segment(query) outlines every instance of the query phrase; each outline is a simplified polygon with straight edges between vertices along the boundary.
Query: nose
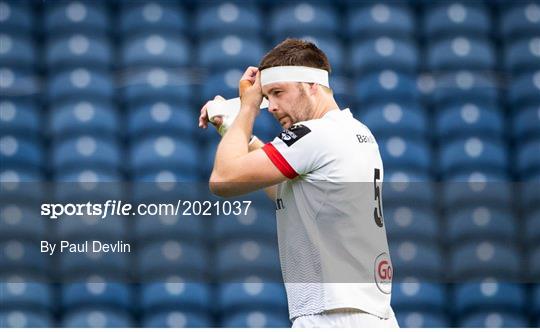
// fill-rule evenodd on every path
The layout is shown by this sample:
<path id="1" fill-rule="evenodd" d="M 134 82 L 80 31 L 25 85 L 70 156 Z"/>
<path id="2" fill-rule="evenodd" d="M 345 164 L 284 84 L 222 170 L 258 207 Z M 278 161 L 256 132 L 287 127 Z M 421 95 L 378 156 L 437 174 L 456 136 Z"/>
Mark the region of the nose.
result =
<path id="1" fill-rule="evenodd" d="M 278 111 L 277 110 L 276 104 L 269 100 L 268 110 L 270 113 L 274 113 Z"/>

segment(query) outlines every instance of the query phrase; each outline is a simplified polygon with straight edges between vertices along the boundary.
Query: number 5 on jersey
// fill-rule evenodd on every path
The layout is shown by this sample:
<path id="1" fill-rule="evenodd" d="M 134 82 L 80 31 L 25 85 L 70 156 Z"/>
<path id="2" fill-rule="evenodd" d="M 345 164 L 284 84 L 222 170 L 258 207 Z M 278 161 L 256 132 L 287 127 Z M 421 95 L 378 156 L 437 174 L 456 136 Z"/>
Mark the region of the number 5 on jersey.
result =
<path id="1" fill-rule="evenodd" d="M 374 198 L 377 204 L 377 205 L 374 209 L 374 220 L 378 227 L 383 227 L 383 221 L 384 221 L 381 202 L 382 198 L 381 195 L 381 191 L 380 182 L 377 180 L 380 180 L 380 169 L 376 168 L 374 170 Z"/>

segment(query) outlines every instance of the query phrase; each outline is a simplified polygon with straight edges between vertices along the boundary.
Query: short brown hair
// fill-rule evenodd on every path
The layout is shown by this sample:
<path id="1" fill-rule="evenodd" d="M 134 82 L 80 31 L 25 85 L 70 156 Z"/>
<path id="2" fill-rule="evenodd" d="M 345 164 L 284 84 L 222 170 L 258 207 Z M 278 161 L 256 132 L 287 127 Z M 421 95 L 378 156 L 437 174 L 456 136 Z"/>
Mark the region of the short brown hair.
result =
<path id="1" fill-rule="evenodd" d="M 331 72 L 331 68 L 327 57 L 324 52 L 317 47 L 314 43 L 299 39 L 288 38 L 276 46 L 263 57 L 259 65 L 259 70 L 280 66 L 303 66 L 321 69 Z"/>

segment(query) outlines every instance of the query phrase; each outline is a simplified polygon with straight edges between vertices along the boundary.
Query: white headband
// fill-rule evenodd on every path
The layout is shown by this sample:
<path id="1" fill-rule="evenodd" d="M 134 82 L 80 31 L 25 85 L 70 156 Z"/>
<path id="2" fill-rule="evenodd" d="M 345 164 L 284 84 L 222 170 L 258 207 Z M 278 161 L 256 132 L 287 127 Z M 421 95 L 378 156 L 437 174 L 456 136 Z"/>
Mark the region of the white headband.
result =
<path id="1" fill-rule="evenodd" d="M 300 66 L 280 66 L 274 67 L 267 68 L 261 71 L 261 84 L 262 86 L 273 83 L 282 82 L 293 82 L 316 83 L 329 88 L 329 83 L 328 72 L 324 70 L 310 67 Z"/>

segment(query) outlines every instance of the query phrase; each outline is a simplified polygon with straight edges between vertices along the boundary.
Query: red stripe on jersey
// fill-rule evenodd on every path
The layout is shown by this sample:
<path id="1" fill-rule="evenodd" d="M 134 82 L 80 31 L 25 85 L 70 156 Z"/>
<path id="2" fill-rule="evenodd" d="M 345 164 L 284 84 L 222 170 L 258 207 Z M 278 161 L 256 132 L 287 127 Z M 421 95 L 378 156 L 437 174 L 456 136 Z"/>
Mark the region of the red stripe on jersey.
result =
<path id="1" fill-rule="evenodd" d="M 287 161 L 277 149 L 270 143 L 266 143 L 262 149 L 267 155 L 275 166 L 280 170 L 283 175 L 290 179 L 295 178 L 298 174 Z"/>

